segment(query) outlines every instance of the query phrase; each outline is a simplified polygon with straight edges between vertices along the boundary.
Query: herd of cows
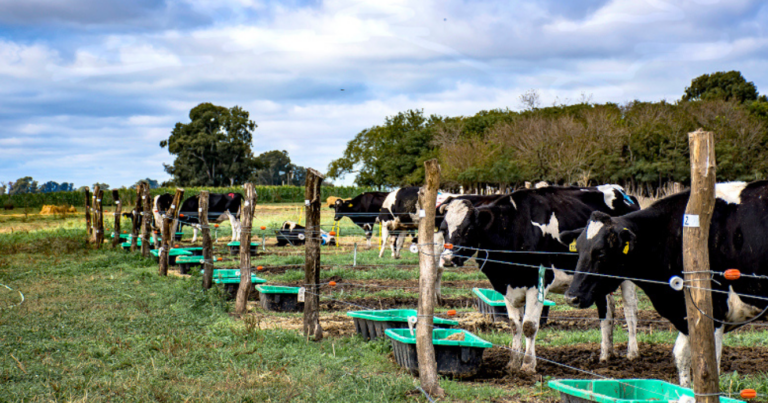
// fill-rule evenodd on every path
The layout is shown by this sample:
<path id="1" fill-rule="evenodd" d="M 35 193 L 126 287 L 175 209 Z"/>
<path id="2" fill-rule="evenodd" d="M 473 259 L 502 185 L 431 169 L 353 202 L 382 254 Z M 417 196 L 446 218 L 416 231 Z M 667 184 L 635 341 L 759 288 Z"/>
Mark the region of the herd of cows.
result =
<path id="1" fill-rule="evenodd" d="M 629 337 L 627 359 L 631 360 L 639 356 L 636 337 L 637 315 L 636 287 L 641 288 L 660 315 L 670 321 L 680 333 L 673 350 L 681 385 L 690 386 L 691 357 L 686 316 L 685 289 L 679 291 L 670 287 L 670 279 L 675 276 L 683 277 L 682 239 L 683 217 L 689 195 L 687 191 L 661 199 L 642 210 L 637 199 L 628 195 L 617 184 L 592 187 L 567 187 L 553 186 L 520 190 L 504 195 L 462 195 L 440 194 L 435 209 L 435 254 L 440 278 L 444 266 L 460 266 L 473 257 L 496 291 L 504 294 L 513 333 L 512 348 L 521 354 L 513 354 L 508 367 L 533 372 L 536 368 L 535 341 L 543 308 L 539 294 L 558 293 L 572 306 L 584 309 L 596 304 L 601 322 L 602 339 L 600 360 L 608 360 L 613 349 L 611 319 L 614 311 L 613 292 L 621 289 Z M 710 228 L 709 247 L 717 356 L 720 361 L 723 334 L 761 317 L 768 311 L 768 181 L 723 183 L 716 186 L 716 202 Z M 406 237 L 418 229 L 419 213 L 418 187 L 404 187 L 391 192 L 368 192 L 351 199 L 336 199 L 328 206 L 335 210 L 335 221 L 347 217 L 364 230 L 369 247 L 376 222 L 381 226 L 382 238 L 379 256 L 390 246 L 393 257 L 398 258 Z M 209 221 L 214 222 L 229 219 L 236 235 L 239 228 L 239 210 L 242 195 L 231 194 L 210 194 Z M 186 223 L 198 223 L 197 196 L 184 201 L 180 209 Z M 153 211 L 156 221 L 170 207 L 172 195 L 156 196 Z M 737 268 L 745 278 L 733 281 L 724 278 L 724 271 Z M 541 291 L 539 266 L 546 268 Z M 444 243 L 453 246 L 444 250 Z"/>

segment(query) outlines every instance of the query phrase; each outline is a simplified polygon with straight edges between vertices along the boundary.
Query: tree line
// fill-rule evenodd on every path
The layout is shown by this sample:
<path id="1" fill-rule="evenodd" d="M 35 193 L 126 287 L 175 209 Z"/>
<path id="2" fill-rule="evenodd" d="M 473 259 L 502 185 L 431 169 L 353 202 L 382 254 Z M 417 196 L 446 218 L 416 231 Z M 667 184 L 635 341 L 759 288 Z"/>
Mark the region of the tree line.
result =
<path id="1" fill-rule="evenodd" d="M 551 183 L 589 185 L 604 183 L 617 183 L 641 194 L 650 194 L 672 182 L 690 183 L 688 133 L 700 128 L 715 132 L 718 181 L 761 179 L 768 175 L 768 99 L 759 95 L 754 84 L 746 81 L 739 72 L 731 71 L 704 75 L 694 79 L 679 101 L 640 102 L 636 101 L 621 105 L 611 103 L 595 104 L 586 99 L 576 104 L 540 107 L 536 92 L 529 92 L 520 97 L 526 108 L 522 111 L 500 110 L 482 111 L 470 117 L 424 116 L 423 111 L 410 110 L 385 119 L 384 124 L 363 130 L 348 144 L 343 156 L 330 164 L 328 176 L 335 179 L 358 171 L 356 184 L 381 188 L 420 184 L 424 182 L 423 161 L 437 156 L 442 166 L 443 187 L 476 192 L 487 187 L 506 189 L 520 187 L 526 181 L 547 181 Z"/>

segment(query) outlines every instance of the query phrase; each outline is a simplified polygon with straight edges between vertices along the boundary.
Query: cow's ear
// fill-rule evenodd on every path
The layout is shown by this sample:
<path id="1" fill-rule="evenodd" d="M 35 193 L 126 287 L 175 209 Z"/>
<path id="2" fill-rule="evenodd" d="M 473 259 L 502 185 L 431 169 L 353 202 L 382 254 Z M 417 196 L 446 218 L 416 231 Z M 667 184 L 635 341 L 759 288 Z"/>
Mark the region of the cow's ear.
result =
<path id="1" fill-rule="evenodd" d="M 454 198 L 453 196 L 450 196 L 445 199 L 444 199 L 440 205 L 438 210 L 439 212 L 439 214 L 445 214 L 445 210 Z"/>
<path id="2" fill-rule="evenodd" d="M 599 211 L 595 211 L 591 214 L 590 221 L 600 222 L 604 224 L 606 224 L 611 221 L 611 216 L 603 212 Z"/>
<path id="3" fill-rule="evenodd" d="M 580 235 L 583 232 L 584 228 L 580 228 L 573 230 L 560 232 L 559 237 L 559 241 L 564 245 L 569 247 L 576 242 L 576 240 Z M 576 250 L 571 250 L 574 251 Z"/>
<path id="4" fill-rule="evenodd" d="M 618 236 L 620 243 L 620 248 L 622 249 L 622 253 L 626 255 L 630 253 L 634 248 L 636 240 L 636 236 L 630 229 L 624 228 L 619 232 Z"/>

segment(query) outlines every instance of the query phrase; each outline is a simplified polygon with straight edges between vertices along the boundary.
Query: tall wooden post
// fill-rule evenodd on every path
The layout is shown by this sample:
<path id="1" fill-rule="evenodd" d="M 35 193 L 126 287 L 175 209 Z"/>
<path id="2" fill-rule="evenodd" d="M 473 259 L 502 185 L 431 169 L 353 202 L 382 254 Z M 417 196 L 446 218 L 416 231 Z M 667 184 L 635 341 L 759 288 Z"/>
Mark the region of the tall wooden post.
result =
<path id="1" fill-rule="evenodd" d="M 708 242 L 710 225 L 715 203 L 716 166 L 715 161 L 715 146 L 713 134 L 699 129 L 689 134 L 691 170 L 691 190 L 683 221 L 683 259 L 686 284 L 691 285 L 687 290 L 688 298 L 686 299 L 687 315 L 691 352 L 691 364 L 696 402 L 707 403 L 719 403 L 719 369 L 717 365 L 713 321 L 704 315 L 713 316 L 711 292 L 710 270 Z"/>
<path id="2" fill-rule="evenodd" d="M 141 181 L 136 188 L 137 192 L 137 196 L 136 203 L 134 209 L 132 213 L 132 226 L 130 244 L 130 251 L 132 252 L 136 251 L 138 238 L 140 221 L 145 217 L 141 215 L 143 208 L 141 195 L 143 195 L 145 184 Z M 145 243 L 142 241 L 142 245 Z"/>
<path id="3" fill-rule="evenodd" d="M 212 238 L 211 240 L 208 218 L 209 191 L 205 190 L 202 190 L 199 195 L 199 221 L 201 228 L 202 236 L 203 258 L 204 256 L 203 271 L 203 289 L 210 289 L 212 285 L 213 269 L 213 259 Z"/>
<path id="4" fill-rule="evenodd" d="M 170 208 L 163 214 L 162 227 L 162 245 L 159 251 L 159 274 L 163 276 L 167 276 L 168 264 L 169 263 L 168 254 L 171 247 L 173 234 L 170 233 L 171 229 L 171 222 L 177 218 L 177 214 L 180 206 L 179 205 L 183 197 L 184 189 L 177 188 Z"/>
<path id="5" fill-rule="evenodd" d="M 240 282 L 236 298 L 235 312 L 238 314 L 243 314 L 247 312 L 247 302 L 252 285 L 251 280 L 251 263 L 250 254 L 251 230 L 256 199 L 253 183 L 247 183 L 244 185 L 245 191 L 245 198 L 241 207 L 241 220 L 239 240 L 240 244 Z"/>
<path id="6" fill-rule="evenodd" d="M 97 217 L 95 239 L 96 244 L 97 248 L 101 248 L 104 240 L 104 231 L 103 208 L 103 197 L 104 193 L 103 190 L 99 189 L 96 200 L 96 209 Z"/>
<path id="7" fill-rule="evenodd" d="M 137 205 L 141 204 L 142 206 L 141 213 L 136 216 L 140 219 L 142 230 L 142 238 L 141 253 L 143 257 L 149 257 L 151 246 L 150 241 L 151 231 L 151 225 L 153 217 L 151 206 L 151 201 L 150 188 L 148 184 L 141 187 L 142 193 L 137 198 Z"/>
<path id="8" fill-rule="evenodd" d="M 418 316 L 416 328 L 416 344 L 419 369 L 419 375 L 421 386 L 428 394 L 439 397 L 444 396 L 444 391 L 439 385 L 434 347 L 432 337 L 435 296 L 435 283 L 437 274 L 435 264 L 434 232 L 437 194 L 440 182 L 440 167 L 436 159 L 425 161 L 426 183 L 419 191 L 419 230 L 418 234 L 419 246 L 419 265 L 420 269 L 419 284 Z"/>
<path id="9" fill-rule="evenodd" d="M 305 207 L 306 211 L 305 230 L 305 291 L 303 331 L 307 337 L 312 337 L 315 342 L 323 339 L 323 330 L 319 322 L 320 266 L 321 255 L 320 250 L 321 239 L 320 224 L 321 200 L 321 186 L 324 176 L 313 168 L 307 168 L 305 191 Z"/>
<path id="10" fill-rule="evenodd" d="M 120 236 L 121 232 L 120 223 L 121 225 L 121 202 L 119 192 L 116 188 L 112 190 L 113 199 L 115 203 L 114 218 L 114 232 L 115 236 L 112 241 L 113 248 L 119 247 L 121 240 Z"/>
<path id="11" fill-rule="evenodd" d="M 86 226 L 87 242 L 90 242 L 92 233 L 91 210 L 91 196 L 89 188 L 86 185 L 85 192 L 85 214 Z"/>
<path id="12" fill-rule="evenodd" d="M 91 205 L 92 205 L 91 212 L 91 240 L 94 244 L 96 241 L 96 230 L 98 218 L 98 212 L 96 202 L 98 196 L 100 191 L 100 185 L 95 185 L 93 191 Z"/>

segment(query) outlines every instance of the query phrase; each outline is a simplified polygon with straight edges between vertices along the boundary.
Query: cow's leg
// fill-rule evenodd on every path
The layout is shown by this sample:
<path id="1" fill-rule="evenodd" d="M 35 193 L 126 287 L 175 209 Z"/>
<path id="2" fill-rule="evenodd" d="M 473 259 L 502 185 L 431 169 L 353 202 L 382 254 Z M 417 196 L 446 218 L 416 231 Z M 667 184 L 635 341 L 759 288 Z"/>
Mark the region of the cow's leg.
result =
<path id="1" fill-rule="evenodd" d="M 407 235 L 406 231 L 400 231 L 396 239 L 396 242 L 394 243 L 393 256 L 396 259 L 398 259 L 402 256 L 400 256 L 405 239 Z"/>
<path id="2" fill-rule="evenodd" d="M 513 336 L 512 346 L 511 347 L 513 351 L 510 361 L 507 366 L 507 370 L 518 370 L 522 364 L 522 356 L 523 316 L 523 310 L 525 302 L 525 288 L 513 288 L 508 285 L 504 301 L 507 308 L 510 325 Z"/>
<path id="3" fill-rule="evenodd" d="M 535 373 L 536 369 L 536 363 L 535 340 L 538 332 L 541 316 L 543 309 L 543 304 L 537 299 L 538 289 L 534 287 L 527 290 L 526 295 L 525 315 L 523 321 L 523 332 L 526 342 L 525 356 L 521 368 L 524 372 Z"/>
<path id="4" fill-rule="evenodd" d="M 676 341 L 673 352 L 677 369 L 678 369 L 680 386 L 689 388 L 691 384 L 691 352 L 689 340 L 689 337 L 680 332 Z"/>
<path id="5" fill-rule="evenodd" d="M 387 223 L 388 222 L 385 222 L 381 223 L 381 241 L 379 257 L 380 259 L 383 255 L 383 252 L 386 248 L 389 236 L 389 229 Z"/>
<path id="6" fill-rule="evenodd" d="M 227 211 L 232 230 L 232 234 L 231 241 L 239 240 L 240 236 L 240 223 L 236 216 L 232 214 Z"/>
<path id="7" fill-rule="evenodd" d="M 364 230 L 367 243 L 367 248 L 371 248 L 371 240 L 373 233 L 373 225 L 369 224 L 365 224 L 363 227 L 363 231 Z"/>
<path id="8" fill-rule="evenodd" d="M 434 246 L 432 249 L 433 258 L 435 259 L 435 265 L 437 272 L 435 283 L 435 292 L 436 304 L 442 306 L 443 304 L 443 299 L 441 293 L 441 283 L 444 270 L 444 263 L 441 255 L 444 249 L 444 238 L 443 233 L 439 232 L 434 234 Z"/>
<path id="9" fill-rule="evenodd" d="M 195 243 L 197 238 L 198 232 L 198 227 L 194 224 L 192 225 L 193 231 L 193 237 L 191 241 L 193 243 Z"/>
<path id="10" fill-rule="evenodd" d="M 613 337 L 615 308 L 615 302 L 612 295 L 608 294 L 605 299 L 596 303 L 600 320 L 601 334 L 601 348 L 600 361 L 608 361 L 613 354 Z"/>
<path id="11" fill-rule="evenodd" d="M 624 304 L 624 314 L 627 322 L 628 340 L 628 346 L 627 359 L 632 360 L 639 357 L 639 351 L 637 341 L 637 319 L 638 303 L 636 287 L 632 282 L 627 280 L 621 284 L 622 296 Z"/>

